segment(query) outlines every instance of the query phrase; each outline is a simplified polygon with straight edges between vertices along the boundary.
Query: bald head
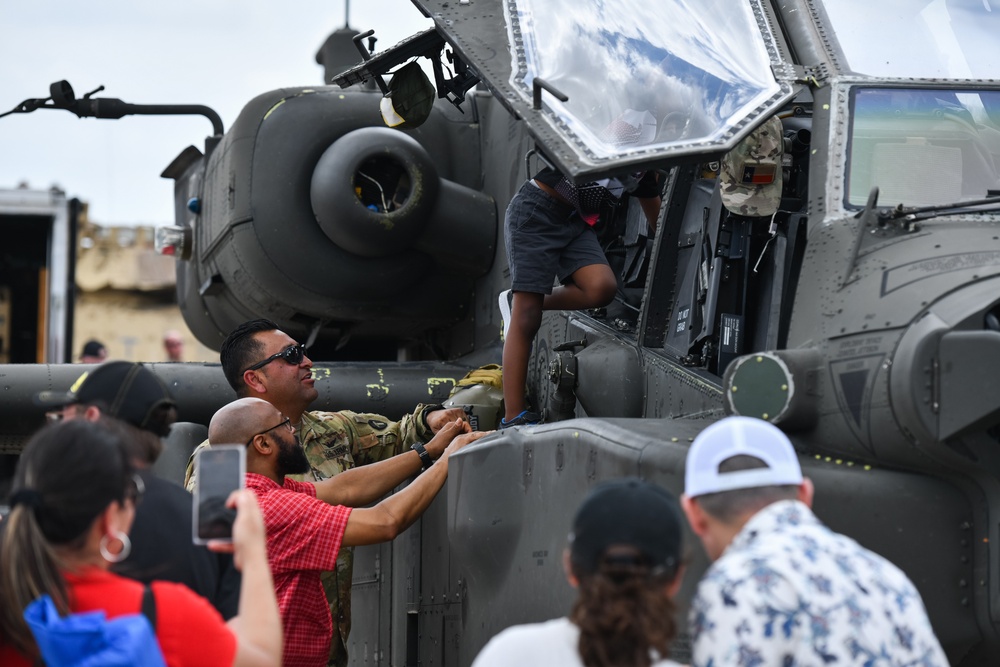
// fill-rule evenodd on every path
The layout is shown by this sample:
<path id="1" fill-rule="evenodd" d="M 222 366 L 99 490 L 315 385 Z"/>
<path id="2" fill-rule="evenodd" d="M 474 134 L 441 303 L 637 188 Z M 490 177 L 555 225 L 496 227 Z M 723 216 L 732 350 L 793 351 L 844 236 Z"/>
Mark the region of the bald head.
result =
<path id="1" fill-rule="evenodd" d="M 279 410 L 265 400 L 257 398 L 242 398 L 226 405 L 216 412 L 209 425 L 209 444 L 238 443 L 246 443 L 257 434 L 273 427 L 284 419 Z"/>
<path id="2" fill-rule="evenodd" d="M 286 475 L 304 474 L 310 471 L 310 464 L 294 434 L 295 430 L 285 416 L 275 407 L 265 400 L 253 397 L 247 397 L 235 401 L 221 408 L 213 417 L 209 426 L 209 441 L 211 445 L 227 443 L 247 443 L 246 471 L 264 475 L 281 485 Z"/>

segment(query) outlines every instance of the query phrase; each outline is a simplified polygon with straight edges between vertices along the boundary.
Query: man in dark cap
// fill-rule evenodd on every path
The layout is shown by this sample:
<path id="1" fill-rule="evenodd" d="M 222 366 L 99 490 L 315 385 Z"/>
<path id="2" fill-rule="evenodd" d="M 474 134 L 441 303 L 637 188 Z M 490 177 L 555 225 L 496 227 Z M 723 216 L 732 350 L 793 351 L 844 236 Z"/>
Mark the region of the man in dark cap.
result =
<path id="1" fill-rule="evenodd" d="M 635 477 L 604 482 L 594 487 L 578 509 L 563 560 L 568 580 L 579 591 L 569 617 L 508 628 L 489 641 L 473 663 L 473 667 L 531 667 L 552 665 L 598 667 L 633 665 L 648 667 L 679 667 L 678 663 L 665 659 L 677 630 L 676 612 L 673 600 L 681 581 L 682 528 L 681 510 L 675 497 L 660 487 Z"/>
<path id="2" fill-rule="evenodd" d="M 67 393 L 43 392 L 37 396 L 38 403 L 58 409 L 49 418 L 99 421 L 120 434 L 129 446 L 129 452 L 145 486 L 142 502 L 138 504 L 130 536 L 131 550 L 129 557 L 112 567 L 117 573 L 148 583 L 155 579 L 182 583 L 209 600 L 227 620 L 237 614 L 240 578 L 230 555 L 214 553 L 192 542 L 192 497 L 180 486 L 155 476 L 149 469 L 162 451 L 162 441 L 177 418 L 176 404 L 165 385 L 142 364 L 122 361 L 110 361 L 82 374 Z"/>
<path id="3" fill-rule="evenodd" d="M 172 423 L 177 419 L 176 405 L 168 390 L 155 375 L 139 363 L 120 361 L 110 361 L 81 374 L 67 392 L 41 392 L 37 397 L 37 403 L 57 410 L 48 414 L 50 420 L 75 419 L 82 418 L 95 422 L 103 415 L 123 422 L 143 431 L 148 431 L 160 437 L 166 436 Z M 156 452 L 138 457 L 155 459 L 163 445 L 158 441 Z"/>
<path id="4" fill-rule="evenodd" d="M 87 341 L 84 345 L 79 360 L 80 363 L 102 363 L 107 357 L 107 350 L 104 344 L 99 341 L 93 339 Z"/>

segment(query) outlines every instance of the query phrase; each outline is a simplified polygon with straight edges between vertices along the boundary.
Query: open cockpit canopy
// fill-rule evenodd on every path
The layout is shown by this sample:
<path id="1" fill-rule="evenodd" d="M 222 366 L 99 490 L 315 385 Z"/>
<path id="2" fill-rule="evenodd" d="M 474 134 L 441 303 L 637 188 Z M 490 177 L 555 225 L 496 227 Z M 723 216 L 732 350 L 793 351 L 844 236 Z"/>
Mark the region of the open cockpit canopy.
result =
<path id="1" fill-rule="evenodd" d="M 604 176 L 636 164 L 663 164 L 692 160 L 692 156 L 721 155 L 794 94 L 792 85 L 774 74 L 786 70 L 761 3 L 726 0 L 620 0 L 610 3 L 597 0 L 478 0 L 472 2 L 414 0 L 435 22 L 438 29 L 488 88 L 524 121 L 548 158 L 574 179 Z"/>

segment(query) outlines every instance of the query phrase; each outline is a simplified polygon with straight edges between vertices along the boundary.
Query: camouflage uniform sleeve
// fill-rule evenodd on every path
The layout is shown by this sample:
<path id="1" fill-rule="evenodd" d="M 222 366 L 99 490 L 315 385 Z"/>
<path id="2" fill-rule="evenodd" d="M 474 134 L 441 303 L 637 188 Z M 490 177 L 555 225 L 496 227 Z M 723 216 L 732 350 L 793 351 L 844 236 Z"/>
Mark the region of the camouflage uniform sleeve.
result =
<path id="1" fill-rule="evenodd" d="M 413 442 L 425 441 L 433 436 L 426 424 L 424 413 L 430 406 L 420 404 L 414 410 L 396 423 L 381 415 L 348 411 L 332 412 L 312 412 L 306 414 L 315 419 L 304 419 L 300 440 L 317 479 L 325 479 L 352 467 L 383 460 L 406 451 Z"/>
<path id="2" fill-rule="evenodd" d="M 194 449 L 188 460 L 185 471 L 184 484 L 185 489 L 189 492 L 193 492 L 195 483 L 194 461 L 196 453 L 199 451 L 210 447 L 208 439 L 206 439 Z"/>

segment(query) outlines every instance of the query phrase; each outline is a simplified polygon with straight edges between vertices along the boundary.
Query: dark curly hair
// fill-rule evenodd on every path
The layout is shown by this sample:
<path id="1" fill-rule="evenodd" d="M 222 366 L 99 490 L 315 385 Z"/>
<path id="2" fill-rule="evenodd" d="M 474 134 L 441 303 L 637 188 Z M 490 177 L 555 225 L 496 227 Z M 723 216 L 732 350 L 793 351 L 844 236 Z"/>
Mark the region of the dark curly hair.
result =
<path id="1" fill-rule="evenodd" d="M 656 652 L 661 660 L 669 655 L 669 647 L 677 632 L 676 611 L 675 603 L 664 591 L 678 573 L 650 569 L 647 565 L 634 561 L 624 562 L 605 559 L 596 573 L 579 578 L 578 595 L 570 614 L 570 619 L 580 630 L 578 650 L 585 667 L 650 667 Z"/>

